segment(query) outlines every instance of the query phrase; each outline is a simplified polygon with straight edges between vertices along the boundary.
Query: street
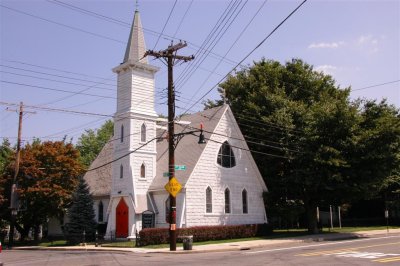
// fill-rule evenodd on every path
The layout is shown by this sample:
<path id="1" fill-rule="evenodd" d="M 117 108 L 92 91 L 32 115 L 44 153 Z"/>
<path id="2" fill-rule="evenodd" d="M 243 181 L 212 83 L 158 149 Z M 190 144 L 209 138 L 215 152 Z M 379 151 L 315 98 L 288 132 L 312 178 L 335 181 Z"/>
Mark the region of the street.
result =
<path id="1" fill-rule="evenodd" d="M 390 265 L 400 265 L 400 235 L 383 237 L 338 241 L 332 241 L 283 244 L 248 250 L 221 252 L 176 254 L 166 253 L 144 253 L 97 251 L 87 252 L 89 251 L 23 250 L 3 251 L 1 259 L 6 266 L 39 265 L 88 265 L 92 266 L 97 265 L 169 265 L 173 264 L 186 265 L 294 265 Z"/>

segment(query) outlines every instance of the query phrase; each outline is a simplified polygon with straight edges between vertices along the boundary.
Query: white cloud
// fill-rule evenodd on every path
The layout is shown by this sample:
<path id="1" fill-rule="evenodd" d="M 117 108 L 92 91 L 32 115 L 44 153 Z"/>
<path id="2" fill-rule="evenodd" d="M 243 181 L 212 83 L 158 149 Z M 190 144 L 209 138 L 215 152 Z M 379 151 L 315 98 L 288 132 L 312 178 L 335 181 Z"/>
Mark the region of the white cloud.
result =
<path id="1" fill-rule="evenodd" d="M 338 68 L 336 66 L 330 65 L 322 65 L 315 67 L 315 70 L 319 72 L 323 72 L 325 74 L 330 75 L 334 75 L 336 71 Z"/>
<path id="2" fill-rule="evenodd" d="M 371 53 L 375 53 L 379 51 L 379 38 L 374 37 L 374 36 L 370 34 L 368 35 L 362 35 L 357 39 L 356 44 L 361 48 L 365 49 Z M 383 39 L 383 37 L 380 38 Z"/>
<path id="3" fill-rule="evenodd" d="M 344 45 L 346 43 L 342 41 L 338 41 L 340 42 L 333 42 L 329 43 L 323 42 L 317 43 L 313 43 L 308 46 L 308 48 L 312 49 L 315 48 L 325 48 L 334 49 L 339 48 L 339 47 Z"/>

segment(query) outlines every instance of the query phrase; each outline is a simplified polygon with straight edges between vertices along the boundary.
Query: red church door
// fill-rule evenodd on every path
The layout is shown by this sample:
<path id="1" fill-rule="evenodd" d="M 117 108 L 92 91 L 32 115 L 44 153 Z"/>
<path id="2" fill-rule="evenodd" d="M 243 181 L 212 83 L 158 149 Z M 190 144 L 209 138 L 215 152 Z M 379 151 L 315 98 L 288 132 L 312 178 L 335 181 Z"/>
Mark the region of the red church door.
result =
<path id="1" fill-rule="evenodd" d="M 116 237 L 119 238 L 123 238 L 128 237 L 128 231 L 129 211 L 128 207 L 123 198 L 121 198 L 121 199 L 117 206 L 116 211 Z"/>

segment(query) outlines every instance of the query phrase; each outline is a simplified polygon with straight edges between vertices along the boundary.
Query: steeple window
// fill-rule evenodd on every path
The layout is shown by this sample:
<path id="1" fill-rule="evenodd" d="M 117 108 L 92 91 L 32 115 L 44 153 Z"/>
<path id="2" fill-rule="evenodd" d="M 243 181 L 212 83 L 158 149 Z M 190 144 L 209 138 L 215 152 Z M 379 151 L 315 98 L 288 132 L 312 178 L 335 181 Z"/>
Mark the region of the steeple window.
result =
<path id="1" fill-rule="evenodd" d="M 141 142 L 146 142 L 146 126 L 144 122 L 141 127 Z"/>
<path id="2" fill-rule="evenodd" d="M 144 163 L 143 162 L 140 168 L 140 176 L 141 178 L 145 178 L 146 176 L 146 168 Z"/>

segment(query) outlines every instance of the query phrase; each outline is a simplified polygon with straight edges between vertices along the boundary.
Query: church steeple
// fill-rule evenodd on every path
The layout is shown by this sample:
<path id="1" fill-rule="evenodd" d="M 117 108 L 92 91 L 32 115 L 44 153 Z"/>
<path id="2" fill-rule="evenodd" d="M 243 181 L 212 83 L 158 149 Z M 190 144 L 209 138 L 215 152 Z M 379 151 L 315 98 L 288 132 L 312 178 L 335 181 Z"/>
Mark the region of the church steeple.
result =
<path id="1" fill-rule="evenodd" d="M 143 30 L 141 22 L 140 15 L 139 11 L 136 8 L 134 15 L 133 21 L 128 42 L 126 49 L 124 58 L 123 63 L 130 61 L 143 63 L 148 64 L 148 59 L 144 55 L 146 51 L 146 47 Z"/>

